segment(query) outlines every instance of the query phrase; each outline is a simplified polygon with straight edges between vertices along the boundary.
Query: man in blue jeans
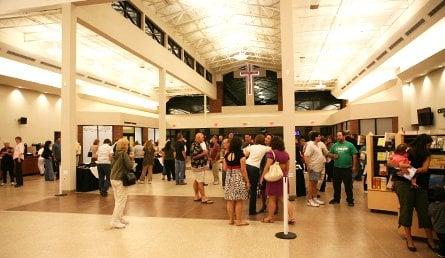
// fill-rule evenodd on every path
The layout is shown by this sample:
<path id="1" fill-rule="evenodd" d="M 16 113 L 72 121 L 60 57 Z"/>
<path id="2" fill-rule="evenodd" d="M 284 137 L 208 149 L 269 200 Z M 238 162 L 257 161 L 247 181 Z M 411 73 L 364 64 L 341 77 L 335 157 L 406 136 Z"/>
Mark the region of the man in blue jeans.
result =
<path id="1" fill-rule="evenodd" d="M 187 185 L 184 181 L 185 175 L 185 164 L 186 152 L 184 139 L 181 133 L 177 135 L 177 140 L 175 146 L 175 154 L 176 152 L 175 159 L 175 175 L 176 185 Z"/>

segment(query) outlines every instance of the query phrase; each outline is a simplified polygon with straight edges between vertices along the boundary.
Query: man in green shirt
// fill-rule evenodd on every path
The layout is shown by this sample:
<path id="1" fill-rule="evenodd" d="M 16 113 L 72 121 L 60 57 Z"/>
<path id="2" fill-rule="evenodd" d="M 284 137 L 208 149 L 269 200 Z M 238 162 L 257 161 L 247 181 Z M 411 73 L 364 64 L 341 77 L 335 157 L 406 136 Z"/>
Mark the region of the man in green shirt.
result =
<path id="1" fill-rule="evenodd" d="M 348 205 L 352 207 L 354 203 L 352 187 L 352 172 L 356 172 L 358 167 L 357 150 L 353 144 L 345 140 L 345 132 L 337 132 L 337 142 L 333 144 L 330 150 L 331 156 L 334 160 L 333 187 L 334 185 L 334 198 L 328 203 L 332 204 L 336 204 L 340 203 L 341 195 L 341 184 L 343 181 L 347 198 Z"/>

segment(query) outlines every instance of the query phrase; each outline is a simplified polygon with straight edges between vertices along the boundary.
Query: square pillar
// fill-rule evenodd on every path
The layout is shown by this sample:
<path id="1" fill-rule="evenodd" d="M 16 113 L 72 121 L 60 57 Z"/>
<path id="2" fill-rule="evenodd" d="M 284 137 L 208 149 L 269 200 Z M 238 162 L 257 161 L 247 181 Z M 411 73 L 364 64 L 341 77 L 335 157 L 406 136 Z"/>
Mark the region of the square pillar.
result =
<path id="1" fill-rule="evenodd" d="M 165 145 L 166 137 L 166 104 L 167 100 L 166 91 L 166 69 L 164 68 L 160 68 L 159 71 L 159 107 L 158 111 L 159 121 L 159 146 L 161 149 Z"/>

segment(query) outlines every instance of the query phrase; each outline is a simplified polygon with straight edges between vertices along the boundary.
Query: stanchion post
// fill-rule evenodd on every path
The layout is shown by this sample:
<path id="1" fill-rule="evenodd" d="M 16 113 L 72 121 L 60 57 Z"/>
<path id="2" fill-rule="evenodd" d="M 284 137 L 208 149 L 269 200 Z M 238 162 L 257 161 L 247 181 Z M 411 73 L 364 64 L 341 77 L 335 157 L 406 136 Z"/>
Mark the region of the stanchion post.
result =
<path id="1" fill-rule="evenodd" d="M 67 194 L 62 192 L 62 182 L 63 178 L 62 173 L 62 169 L 60 165 L 59 168 L 59 189 L 57 194 L 54 195 L 57 196 L 66 196 Z"/>
<path id="2" fill-rule="evenodd" d="M 279 232 L 275 234 L 276 237 L 282 239 L 294 239 L 298 236 L 294 233 L 289 231 L 289 227 L 288 220 L 289 219 L 288 214 L 288 203 L 289 199 L 288 190 L 288 177 L 283 177 L 283 226 L 284 230 L 283 232 Z"/>

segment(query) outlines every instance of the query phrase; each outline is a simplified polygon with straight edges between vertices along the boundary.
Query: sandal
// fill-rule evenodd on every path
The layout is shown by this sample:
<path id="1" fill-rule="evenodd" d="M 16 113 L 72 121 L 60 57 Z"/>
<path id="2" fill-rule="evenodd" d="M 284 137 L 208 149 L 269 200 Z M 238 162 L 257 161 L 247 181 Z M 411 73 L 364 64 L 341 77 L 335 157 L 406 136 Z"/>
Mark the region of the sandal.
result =
<path id="1" fill-rule="evenodd" d="M 263 218 L 261 221 L 263 223 L 274 223 L 274 220 L 272 219 Z"/>
<path id="2" fill-rule="evenodd" d="M 293 219 L 289 219 L 288 222 L 289 225 L 294 225 L 295 223 L 295 219 L 291 218 Z"/>
<path id="3" fill-rule="evenodd" d="M 205 204 L 212 204 L 215 203 L 211 200 L 204 200 L 200 203 Z"/>
<path id="4" fill-rule="evenodd" d="M 247 222 L 243 222 L 241 223 L 237 223 L 236 226 L 246 226 L 250 224 Z"/>
<path id="5" fill-rule="evenodd" d="M 197 199 L 194 199 L 194 202 L 197 202 L 201 201 L 201 198 Z"/>

